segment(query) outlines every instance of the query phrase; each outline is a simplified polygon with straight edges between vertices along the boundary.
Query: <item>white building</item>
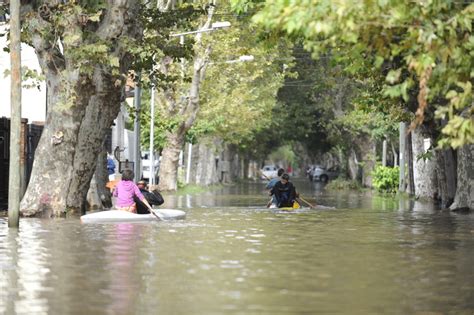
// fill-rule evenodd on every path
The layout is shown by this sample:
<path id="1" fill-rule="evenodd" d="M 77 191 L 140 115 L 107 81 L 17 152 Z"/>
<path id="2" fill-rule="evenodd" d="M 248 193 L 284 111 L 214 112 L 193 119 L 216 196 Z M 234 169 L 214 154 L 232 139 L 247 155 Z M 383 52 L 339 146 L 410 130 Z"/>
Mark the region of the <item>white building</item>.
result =
<path id="1" fill-rule="evenodd" d="M 29 123 L 33 121 L 45 122 L 46 112 L 46 87 L 45 82 L 40 82 L 40 89 L 34 88 L 27 88 L 23 87 L 22 92 L 22 118 L 27 118 Z M 10 71 L 10 54 L 4 51 L 3 48 L 8 46 L 6 36 L 2 36 L 0 39 L 0 117 L 11 117 L 10 94 L 10 75 L 4 75 Z M 41 73 L 41 69 L 38 62 L 34 49 L 26 44 L 21 44 L 21 61 L 22 67 L 26 67 Z M 5 33 L 7 28 L 5 24 L 0 24 L 0 33 Z"/>

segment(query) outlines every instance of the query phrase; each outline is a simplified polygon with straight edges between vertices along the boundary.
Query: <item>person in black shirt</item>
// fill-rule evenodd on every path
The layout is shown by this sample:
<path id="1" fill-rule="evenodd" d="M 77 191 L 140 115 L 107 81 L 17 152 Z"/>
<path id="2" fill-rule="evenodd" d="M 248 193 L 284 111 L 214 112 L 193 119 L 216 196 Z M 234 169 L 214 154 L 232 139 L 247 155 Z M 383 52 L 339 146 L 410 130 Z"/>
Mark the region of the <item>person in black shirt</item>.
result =
<path id="1" fill-rule="evenodd" d="M 289 175 L 285 173 L 281 177 L 280 181 L 276 183 L 271 192 L 275 197 L 278 208 L 287 207 L 293 207 L 293 203 L 295 202 L 296 196 L 296 190 L 293 184 L 289 180 Z"/>
<path id="2" fill-rule="evenodd" d="M 156 190 L 155 190 L 151 192 L 147 190 L 147 183 L 142 180 L 136 183 L 140 191 L 144 196 L 150 205 L 160 205 L 164 203 L 164 200 L 160 193 Z M 140 214 L 148 214 L 149 212 L 148 208 L 141 202 L 139 201 L 137 202 L 136 203 L 137 209 L 137 213 Z"/>

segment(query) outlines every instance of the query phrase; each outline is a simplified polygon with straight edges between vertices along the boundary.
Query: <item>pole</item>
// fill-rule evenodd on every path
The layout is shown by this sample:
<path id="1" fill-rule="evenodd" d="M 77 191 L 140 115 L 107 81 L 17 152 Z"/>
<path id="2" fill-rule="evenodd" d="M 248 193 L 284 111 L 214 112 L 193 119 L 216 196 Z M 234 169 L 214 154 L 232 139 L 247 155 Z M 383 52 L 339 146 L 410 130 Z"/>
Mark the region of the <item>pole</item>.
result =
<path id="1" fill-rule="evenodd" d="M 141 169 L 140 164 L 141 160 L 140 145 L 140 131 L 139 116 L 141 104 L 141 91 L 140 82 L 141 76 L 139 72 L 137 75 L 137 80 L 134 91 L 134 105 L 136 114 L 135 115 L 134 127 L 135 135 L 135 146 L 134 150 L 135 154 L 135 162 L 134 167 L 135 179 L 141 179 Z"/>
<path id="2" fill-rule="evenodd" d="M 383 144 L 382 157 L 382 164 L 384 167 L 387 166 L 387 140 L 383 140 Z"/>
<path id="3" fill-rule="evenodd" d="M 21 64 L 20 29 L 20 0 L 12 0 L 10 3 L 10 48 L 11 70 L 11 109 L 10 132 L 10 146 L 9 169 L 9 185 L 8 208 L 8 224 L 9 228 L 19 228 L 20 190 L 20 157 L 21 135 Z"/>
<path id="4" fill-rule="evenodd" d="M 191 164 L 192 156 L 192 144 L 190 141 L 188 144 L 188 154 L 186 170 L 186 174 L 185 183 L 189 185 L 190 179 Z M 184 83 L 185 69 L 185 59 L 181 57 L 181 75 Z M 180 45 L 184 47 L 184 35 L 180 35 Z"/>
<path id="5" fill-rule="evenodd" d="M 190 180 L 191 161 L 192 153 L 192 148 L 193 144 L 191 142 L 189 143 L 188 144 L 188 155 L 186 171 L 186 184 L 189 184 Z"/>
<path id="6" fill-rule="evenodd" d="M 400 167 L 399 170 L 399 191 L 404 193 L 406 184 L 405 183 L 405 161 L 404 157 L 405 151 L 406 127 L 406 126 L 404 122 L 400 122 L 399 127 L 399 155 L 400 153 L 399 160 Z"/>
<path id="7" fill-rule="evenodd" d="M 150 104 L 151 109 L 150 110 L 151 112 L 150 117 L 151 115 L 150 122 L 150 133 L 149 154 L 149 158 L 150 164 L 149 168 L 150 174 L 149 181 L 150 185 L 155 185 L 155 178 L 154 173 L 155 175 L 154 156 L 154 108 L 155 94 L 155 90 L 154 86 L 152 86 L 151 91 L 151 106 Z"/>

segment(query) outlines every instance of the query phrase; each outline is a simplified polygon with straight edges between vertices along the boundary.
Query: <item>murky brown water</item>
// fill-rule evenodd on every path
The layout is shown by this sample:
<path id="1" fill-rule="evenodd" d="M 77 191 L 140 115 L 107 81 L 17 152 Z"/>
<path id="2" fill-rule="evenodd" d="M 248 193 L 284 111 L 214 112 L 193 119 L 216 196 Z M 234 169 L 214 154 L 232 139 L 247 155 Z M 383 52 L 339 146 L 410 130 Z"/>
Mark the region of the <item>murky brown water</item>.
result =
<path id="1" fill-rule="evenodd" d="M 142 224 L 107 224 L 85 225 L 76 220 L 54 220 L 22 219 L 20 231 L 8 230 L 5 218 L 0 218 L 0 314 L 329 314 L 474 314 L 474 215 L 460 215 L 438 210 L 427 204 L 372 197 L 366 193 L 326 193 L 319 185 L 311 186 L 304 182 L 296 182 L 304 197 L 316 196 L 319 203 L 336 209 L 304 210 L 293 213 L 282 213 L 262 208 L 266 201 L 262 194 L 263 184 L 243 184 L 196 196 L 167 196 L 167 204 L 187 211 L 187 220 Z"/>

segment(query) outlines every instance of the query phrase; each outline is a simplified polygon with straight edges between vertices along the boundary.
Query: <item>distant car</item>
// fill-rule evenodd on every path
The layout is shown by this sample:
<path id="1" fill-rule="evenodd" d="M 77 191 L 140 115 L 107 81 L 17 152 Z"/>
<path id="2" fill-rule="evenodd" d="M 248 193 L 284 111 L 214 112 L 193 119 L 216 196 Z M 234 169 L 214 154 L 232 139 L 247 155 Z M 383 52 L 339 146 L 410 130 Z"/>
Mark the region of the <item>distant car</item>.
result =
<path id="1" fill-rule="evenodd" d="M 262 174 L 261 178 L 264 179 L 270 179 L 278 177 L 278 168 L 274 165 L 266 165 L 260 170 Z"/>
<path id="2" fill-rule="evenodd" d="M 148 181 L 149 183 L 150 179 L 150 168 L 151 164 L 150 161 L 149 152 L 147 151 L 143 151 L 142 154 L 142 179 Z M 155 163 L 154 164 L 154 168 L 155 184 L 159 184 L 159 173 L 160 167 L 159 156 L 158 154 L 154 156 Z"/>
<path id="3" fill-rule="evenodd" d="M 315 181 L 328 182 L 328 181 L 338 177 L 339 173 L 339 171 L 335 168 L 333 168 L 326 170 L 326 168 L 319 166 L 315 166 L 312 171 L 310 177 L 310 181 Z"/>

